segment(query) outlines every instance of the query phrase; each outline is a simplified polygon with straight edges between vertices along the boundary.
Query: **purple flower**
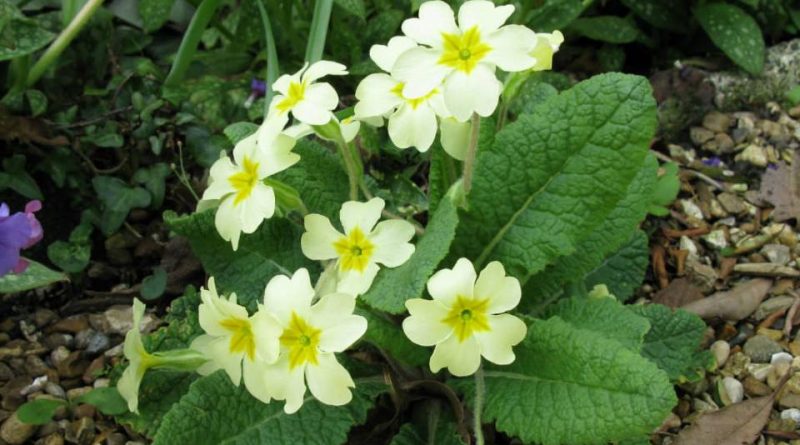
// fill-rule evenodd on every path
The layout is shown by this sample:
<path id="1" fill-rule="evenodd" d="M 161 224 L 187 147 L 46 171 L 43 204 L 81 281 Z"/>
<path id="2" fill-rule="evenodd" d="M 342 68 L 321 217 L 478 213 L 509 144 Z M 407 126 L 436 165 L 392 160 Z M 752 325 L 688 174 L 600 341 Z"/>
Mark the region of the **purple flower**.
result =
<path id="1" fill-rule="evenodd" d="M 265 82 L 261 81 L 254 77 L 251 81 L 251 94 L 258 96 L 256 97 L 264 96 L 266 93 L 266 89 L 267 87 Z"/>
<path id="2" fill-rule="evenodd" d="M 27 261 L 20 257 L 20 250 L 29 248 L 42 239 L 43 233 L 41 225 L 33 214 L 41 209 L 41 201 L 35 200 L 27 204 L 24 211 L 11 214 L 8 205 L 4 203 L 0 203 L 0 277 L 10 272 L 17 273 L 24 272 L 28 265 Z"/>
<path id="3" fill-rule="evenodd" d="M 720 158 L 716 156 L 709 158 L 702 161 L 705 165 L 713 167 L 719 167 L 723 164 Z"/>

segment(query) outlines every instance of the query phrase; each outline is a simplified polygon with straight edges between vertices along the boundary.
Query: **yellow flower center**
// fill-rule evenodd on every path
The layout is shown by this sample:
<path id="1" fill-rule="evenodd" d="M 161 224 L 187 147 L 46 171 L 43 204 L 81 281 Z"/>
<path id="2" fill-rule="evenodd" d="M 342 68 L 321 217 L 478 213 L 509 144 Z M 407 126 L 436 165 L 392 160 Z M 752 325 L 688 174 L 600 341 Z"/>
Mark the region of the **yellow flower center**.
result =
<path id="1" fill-rule="evenodd" d="M 289 86 L 288 92 L 284 99 L 279 102 L 276 106 L 279 111 L 283 112 L 287 112 L 293 108 L 297 103 L 303 100 L 307 84 L 298 82 L 291 82 Z"/>
<path id="2" fill-rule="evenodd" d="M 232 318 L 221 321 L 220 325 L 231 333 L 231 339 L 229 345 L 229 351 L 232 353 L 245 353 L 250 360 L 254 360 L 255 356 L 255 339 L 251 327 L 250 321 L 247 319 Z"/>
<path id="3" fill-rule="evenodd" d="M 468 75 L 475 67 L 492 49 L 490 46 L 481 40 L 480 32 L 477 26 L 473 26 L 463 34 L 454 34 L 442 33 L 443 47 L 443 52 L 437 63 L 466 72 Z"/>
<path id="4" fill-rule="evenodd" d="M 317 347 L 320 341 L 320 337 L 321 331 L 307 323 L 304 319 L 293 312 L 289 326 L 283 332 L 280 338 L 280 342 L 282 346 L 288 349 L 290 370 L 305 363 L 318 364 L 317 355 Z"/>
<path id="5" fill-rule="evenodd" d="M 254 162 L 247 157 L 245 157 L 241 166 L 241 171 L 230 176 L 228 180 L 232 187 L 237 191 L 234 200 L 234 205 L 237 205 L 244 200 L 248 198 L 259 181 L 258 172 L 259 163 Z"/>
<path id="6" fill-rule="evenodd" d="M 405 83 L 399 81 L 390 91 L 402 99 L 410 106 L 416 111 L 417 107 L 429 99 L 434 95 L 439 93 L 439 89 L 434 89 L 430 92 L 422 97 L 411 99 L 405 97 L 402 93 Z"/>
<path id="7" fill-rule="evenodd" d="M 340 269 L 343 271 L 356 270 L 360 272 L 364 272 L 374 251 L 375 246 L 370 241 L 364 234 L 359 227 L 355 227 L 345 236 L 336 241 L 333 245 L 340 258 Z"/>
<path id="8" fill-rule="evenodd" d="M 489 299 L 472 299 L 459 295 L 447 315 L 442 322 L 454 329 L 459 342 L 463 342 L 472 336 L 476 332 L 484 332 L 490 330 L 487 313 L 489 303 Z"/>
<path id="9" fill-rule="evenodd" d="M 539 40 L 535 48 L 531 51 L 530 55 L 536 59 L 536 63 L 532 69 L 535 71 L 547 70 L 552 69 L 552 63 L 554 52 L 550 43 L 544 39 L 539 39 Z"/>

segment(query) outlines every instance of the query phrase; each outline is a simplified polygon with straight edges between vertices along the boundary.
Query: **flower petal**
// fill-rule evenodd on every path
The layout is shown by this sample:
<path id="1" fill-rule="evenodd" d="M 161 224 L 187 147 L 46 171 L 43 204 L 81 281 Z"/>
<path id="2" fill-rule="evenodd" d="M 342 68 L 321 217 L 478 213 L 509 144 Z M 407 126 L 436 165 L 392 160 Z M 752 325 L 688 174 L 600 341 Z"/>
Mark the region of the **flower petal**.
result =
<path id="1" fill-rule="evenodd" d="M 264 220 L 272 217 L 275 210 L 275 195 L 273 189 L 260 182 L 253 187 L 249 197 L 240 203 L 241 232 L 249 234 L 254 232 L 261 224 Z"/>
<path id="2" fill-rule="evenodd" d="M 210 170 L 210 182 L 203 194 L 202 199 L 206 200 L 219 199 L 235 191 L 228 179 L 239 171 L 228 156 L 224 156 L 215 161 Z"/>
<path id="3" fill-rule="evenodd" d="M 446 307 L 450 307 L 458 296 L 473 298 L 473 289 L 476 278 L 476 273 L 472 264 L 467 258 L 460 258 L 452 269 L 442 269 L 438 271 L 428 280 L 427 285 L 428 292 L 434 299 L 442 304 Z"/>
<path id="4" fill-rule="evenodd" d="M 415 231 L 414 227 L 411 223 L 402 220 L 388 220 L 379 223 L 370 234 L 369 238 L 376 247 L 372 260 L 388 267 L 396 267 L 406 262 L 415 251 L 415 247 L 408 242 L 413 238 Z"/>
<path id="5" fill-rule="evenodd" d="M 243 364 L 243 379 L 245 387 L 252 396 L 264 403 L 270 403 L 272 396 L 266 383 L 264 374 L 264 370 L 266 363 L 259 361 L 251 361 L 245 357 Z"/>
<path id="6" fill-rule="evenodd" d="M 471 125 L 470 121 L 460 122 L 454 118 L 453 117 L 440 119 L 440 141 L 443 148 L 447 153 L 455 159 L 461 161 L 465 159 L 470 137 Z"/>
<path id="7" fill-rule="evenodd" d="M 494 64 L 504 71 L 512 72 L 527 70 L 531 68 L 537 63 L 537 59 L 531 54 L 537 43 L 537 37 L 535 33 L 527 27 L 519 25 L 508 25 L 501 28 L 487 37 L 487 40 L 492 49 L 487 56 L 486 60 Z"/>
<path id="8" fill-rule="evenodd" d="M 300 160 L 300 156 L 292 151 L 296 143 L 296 139 L 286 134 L 280 134 L 267 146 L 260 147 L 261 154 L 260 157 L 263 163 L 259 166 L 260 179 L 273 175 L 290 167 Z"/>
<path id="9" fill-rule="evenodd" d="M 318 365 L 310 365 L 306 367 L 306 375 L 309 389 L 314 396 L 321 402 L 328 405 L 339 406 L 349 403 L 352 398 L 352 394 L 350 388 L 354 388 L 355 384 L 348 372 L 342 365 L 337 362 L 335 356 L 331 353 L 321 353 L 318 358 Z"/>
<path id="10" fill-rule="evenodd" d="M 402 24 L 401 28 L 404 34 L 418 43 L 435 47 L 441 47 L 442 43 L 441 33 L 446 33 L 450 34 L 458 32 L 458 28 L 456 25 L 454 12 L 448 4 L 442 1 L 437 0 L 435 1 L 427 1 L 421 4 L 418 13 L 418 18 L 412 18 L 405 20 Z"/>
<path id="11" fill-rule="evenodd" d="M 351 295 L 355 297 L 364 293 L 370 288 L 379 270 L 379 266 L 373 262 L 370 262 L 363 273 L 354 269 L 346 272 L 339 272 L 338 277 L 337 291 Z"/>
<path id="12" fill-rule="evenodd" d="M 411 299 L 406 301 L 405 305 L 411 315 L 402 321 L 402 326 L 403 330 L 407 337 L 414 343 L 423 346 L 433 346 L 445 340 L 454 331 L 451 327 L 441 322 L 446 318 L 449 312 L 447 308 L 437 301 L 422 299 Z"/>
<path id="13" fill-rule="evenodd" d="M 466 32 L 474 26 L 477 26 L 481 34 L 485 36 L 495 31 L 502 26 L 513 13 L 515 8 L 511 5 L 495 6 L 492 1 L 480 0 L 471 0 L 462 4 L 458 13 L 458 24 L 461 31 Z"/>
<path id="14" fill-rule="evenodd" d="M 314 290 L 311 284 L 308 271 L 304 268 L 300 268 L 293 274 L 291 278 L 285 275 L 279 275 L 272 278 L 267 285 L 264 292 L 264 304 L 267 311 L 275 316 L 280 323 L 284 326 L 288 325 L 293 312 L 302 317 L 306 316 L 310 309 L 311 303 L 314 296 Z"/>
<path id="15" fill-rule="evenodd" d="M 284 354 L 275 364 L 263 367 L 263 377 L 266 388 L 266 392 L 270 394 L 272 398 L 279 400 L 285 400 L 284 412 L 288 414 L 294 413 L 302 406 L 306 389 L 304 378 L 304 366 L 299 366 L 291 370 L 289 366 L 288 354 Z"/>
<path id="16" fill-rule="evenodd" d="M 131 362 L 125 370 L 117 383 L 116 387 L 120 395 L 126 400 L 129 411 L 134 413 L 138 413 L 138 393 L 140 385 L 145 373 L 145 368 L 136 363 Z"/>
<path id="17" fill-rule="evenodd" d="M 323 331 L 342 323 L 346 317 L 352 315 L 355 308 L 355 298 L 351 295 L 340 293 L 332 293 L 324 295 L 311 307 L 309 321 L 311 325 Z"/>
<path id="18" fill-rule="evenodd" d="M 423 97 L 441 85 L 442 81 L 452 69 L 438 63 L 442 52 L 432 49 L 419 47 L 406 50 L 397 60 L 391 73 L 393 78 L 404 82 L 404 87 L 402 93 L 404 97 L 410 99 Z"/>
<path id="19" fill-rule="evenodd" d="M 306 71 L 302 74 L 302 80 L 308 84 L 310 84 L 323 77 L 330 75 L 347 75 L 348 73 L 346 66 L 336 62 L 321 60 L 310 65 Z"/>
<path id="20" fill-rule="evenodd" d="M 283 95 L 288 94 L 290 84 L 293 82 L 300 83 L 302 74 L 308 67 L 307 61 L 302 68 L 298 71 L 291 75 L 287 74 L 282 75 L 274 82 L 272 86 L 273 90 Z"/>
<path id="21" fill-rule="evenodd" d="M 491 115 L 497 106 L 502 87 L 501 83 L 496 79 L 493 68 L 483 63 L 479 63 L 469 74 L 456 70 L 444 81 L 444 97 L 447 108 L 458 121 L 467 121 L 474 112 L 485 117 Z"/>
<path id="22" fill-rule="evenodd" d="M 350 201 L 344 203 L 340 210 L 340 220 L 346 234 L 349 234 L 351 230 L 357 227 L 365 234 L 371 232 L 373 228 L 379 219 L 384 208 L 385 204 L 383 199 L 376 197 L 366 202 Z"/>
<path id="23" fill-rule="evenodd" d="M 482 299 L 488 298 L 490 300 L 488 310 L 489 314 L 496 314 L 508 311 L 514 308 L 519 304 L 521 297 L 521 289 L 519 281 L 513 277 L 507 276 L 502 264 L 496 260 L 488 264 L 480 273 L 475 285 L 475 298 Z"/>
<path id="24" fill-rule="evenodd" d="M 391 111 L 400 104 L 403 103 L 403 99 L 391 90 L 399 83 L 386 74 L 378 73 L 365 77 L 359 84 L 355 93 L 356 97 L 359 101 L 355 106 L 354 112 L 357 119 L 369 117 L 382 116 Z"/>
<path id="25" fill-rule="evenodd" d="M 488 319 L 490 330 L 485 332 L 479 332 L 474 335 L 480 347 L 482 356 L 491 362 L 500 365 L 506 365 L 512 363 L 515 357 L 512 347 L 518 344 L 525 338 L 527 331 L 527 326 L 522 320 L 509 314 L 502 314 L 498 315 L 489 315 Z"/>
<path id="26" fill-rule="evenodd" d="M 475 373 L 480 365 L 481 357 L 480 349 L 474 335 L 459 343 L 458 337 L 454 335 L 449 337 L 443 342 L 436 345 L 429 364 L 432 372 L 437 372 L 443 368 L 447 368 L 452 375 L 459 377 L 464 377 Z"/>
<path id="27" fill-rule="evenodd" d="M 415 107 L 410 104 L 403 104 L 399 108 L 389 119 L 388 128 L 389 135 L 393 143 L 399 148 L 403 148 L 414 147 L 421 152 L 427 151 L 430 147 L 435 139 L 437 127 L 437 122 L 436 115 L 432 109 L 425 104 L 421 104 Z"/>
<path id="28" fill-rule="evenodd" d="M 320 350 L 327 352 L 342 352 L 353 344 L 366 332 L 367 322 L 365 318 L 352 314 L 356 299 L 351 295 L 340 293 L 326 295 L 312 309 L 310 323 L 322 331 L 319 346 Z"/>
<path id="29" fill-rule="evenodd" d="M 305 231 L 301 237 L 301 249 L 304 255 L 310 259 L 315 260 L 324 260 L 337 258 L 338 254 L 334 247 L 334 243 L 344 236 L 333 227 L 329 219 L 323 215 L 315 214 L 310 214 L 304 217 L 304 223 Z"/>
<path id="30" fill-rule="evenodd" d="M 218 232 L 223 239 L 231 242 L 234 251 L 238 250 L 238 245 L 241 232 L 241 220 L 238 212 L 234 205 L 234 201 L 233 197 L 228 197 L 221 201 L 215 215 L 215 226 Z"/>
<path id="31" fill-rule="evenodd" d="M 292 112 L 295 117 L 302 122 L 311 125 L 325 125 L 331 118 L 331 111 L 336 108 L 339 100 L 338 95 L 331 85 L 327 83 L 317 83 L 308 86 L 305 91 L 304 98 L 292 108 Z"/>
<path id="32" fill-rule="evenodd" d="M 225 370 L 234 386 L 238 386 L 241 380 L 243 353 L 231 353 L 229 347 L 230 339 L 227 337 L 213 337 L 206 335 L 202 335 L 194 339 L 190 347 L 199 352 L 220 367 Z"/>
<path id="33" fill-rule="evenodd" d="M 277 360 L 280 350 L 280 343 L 279 339 L 284 329 L 275 318 L 271 316 L 264 306 L 259 305 L 259 310 L 250 319 L 252 332 L 259 360 L 268 363 L 273 363 Z"/>
<path id="34" fill-rule="evenodd" d="M 391 72 L 394 64 L 400 55 L 407 50 L 417 46 L 413 39 L 403 36 L 394 36 L 389 41 L 387 45 L 373 45 L 370 49 L 369 53 L 370 57 L 376 64 L 381 69 L 386 72 Z"/>

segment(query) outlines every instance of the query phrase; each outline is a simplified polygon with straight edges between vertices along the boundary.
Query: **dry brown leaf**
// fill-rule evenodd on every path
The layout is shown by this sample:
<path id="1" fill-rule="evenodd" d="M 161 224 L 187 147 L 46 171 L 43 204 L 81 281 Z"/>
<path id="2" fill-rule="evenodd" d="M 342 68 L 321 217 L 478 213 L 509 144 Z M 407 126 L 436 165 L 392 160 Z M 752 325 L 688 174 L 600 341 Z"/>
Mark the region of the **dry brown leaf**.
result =
<path id="1" fill-rule="evenodd" d="M 796 149 L 793 158 L 793 165 L 791 166 L 782 161 L 777 164 L 777 169 L 769 169 L 763 174 L 760 191 L 759 198 L 772 204 L 775 208 L 772 214 L 773 220 L 780 222 L 791 219 L 795 219 L 800 222 L 800 149 Z"/>
<path id="2" fill-rule="evenodd" d="M 772 285 L 772 281 L 765 279 L 754 279 L 738 285 L 730 290 L 716 293 L 706 298 L 682 306 L 683 309 L 696 314 L 705 319 L 718 317 L 724 320 L 733 321 L 739 321 L 749 316 L 756 310 L 767 294 Z"/>
<path id="3" fill-rule="evenodd" d="M 699 300 L 703 299 L 704 295 L 688 278 L 679 278 L 670 282 L 668 286 L 655 294 L 653 298 L 653 302 L 665 305 L 671 308 L 678 308 Z"/>

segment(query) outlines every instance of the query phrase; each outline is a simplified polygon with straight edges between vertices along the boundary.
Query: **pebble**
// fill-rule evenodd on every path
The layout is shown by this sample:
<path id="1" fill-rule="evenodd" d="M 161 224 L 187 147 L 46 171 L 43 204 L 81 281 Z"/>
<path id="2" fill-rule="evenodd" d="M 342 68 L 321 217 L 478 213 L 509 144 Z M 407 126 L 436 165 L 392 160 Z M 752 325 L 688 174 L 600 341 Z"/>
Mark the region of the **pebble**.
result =
<path id="1" fill-rule="evenodd" d="M 728 131 L 733 124 L 733 118 L 726 114 L 716 111 L 712 111 L 705 116 L 702 123 L 703 127 L 717 133 L 723 133 Z"/>
<path id="2" fill-rule="evenodd" d="M 45 362 L 38 356 L 34 355 L 30 355 L 25 358 L 25 369 L 28 374 L 33 375 L 42 375 L 46 373 L 49 368 Z"/>
<path id="3" fill-rule="evenodd" d="M 790 354 L 785 352 L 780 352 L 772 355 L 770 362 L 771 365 L 776 365 L 780 363 L 784 363 L 791 364 L 794 357 Z"/>
<path id="4" fill-rule="evenodd" d="M 66 394 L 63 388 L 55 383 L 51 382 L 47 382 L 44 388 L 46 393 L 58 398 L 62 399 L 66 399 Z"/>
<path id="5" fill-rule="evenodd" d="M 768 160 L 766 152 L 764 148 L 755 144 L 750 144 L 740 153 L 735 158 L 734 160 L 746 162 L 758 167 L 766 167 L 768 164 Z"/>
<path id="6" fill-rule="evenodd" d="M 64 440 L 63 436 L 59 433 L 53 433 L 44 438 L 43 445 L 62 445 L 64 444 Z"/>
<path id="7" fill-rule="evenodd" d="M 761 252 L 769 261 L 771 263 L 782 265 L 788 264 L 791 260 L 791 249 L 787 246 L 780 244 L 767 244 L 762 248 Z"/>
<path id="8" fill-rule="evenodd" d="M 775 341 L 763 335 L 755 335 L 745 342 L 743 349 L 744 354 L 748 356 L 754 363 L 768 363 L 771 359 L 772 355 L 783 351 L 782 347 Z"/>
<path id="9" fill-rule="evenodd" d="M 781 419 L 789 419 L 793 420 L 797 423 L 800 423 L 800 409 L 795 408 L 792 408 L 781 411 L 780 415 Z"/>
<path id="10" fill-rule="evenodd" d="M 6 381 L 11 380 L 14 376 L 14 374 L 10 367 L 6 364 L 2 362 L 0 362 L 0 381 Z"/>
<path id="11" fill-rule="evenodd" d="M 761 303 L 754 313 L 753 318 L 758 321 L 765 319 L 769 315 L 777 311 L 787 309 L 794 303 L 794 298 L 790 296 L 777 296 L 768 299 Z"/>
<path id="12" fill-rule="evenodd" d="M 722 384 L 725 391 L 727 397 L 722 399 L 728 403 L 723 403 L 726 405 L 738 403 L 742 401 L 744 396 L 744 389 L 742 383 L 736 379 L 732 377 L 726 377 L 722 380 Z"/>
<path id="13" fill-rule="evenodd" d="M 723 340 L 718 340 L 711 345 L 710 349 L 716 360 L 717 366 L 719 368 L 723 367 L 725 363 L 730 355 L 730 346 L 728 342 Z"/>
<path id="14" fill-rule="evenodd" d="M 64 332 L 74 334 L 76 334 L 89 328 L 88 318 L 84 315 L 77 315 L 75 316 L 71 316 L 60 320 L 46 329 L 47 332 Z"/>
<path id="15" fill-rule="evenodd" d="M 84 349 L 87 354 L 91 355 L 95 355 L 108 349 L 110 345 L 110 340 L 107 335 L 92 329 L 88 329 L 79 333 L 75 338 L 75 344 L 77 348 Z"/>
<path id="16" fill-rule="evenodd" d="M 34 323 L 38 328 L 42 328 L 50 324 L 58 319 L 58 315 L 54 311 L 47 309 L 39 309 L 34 313 L 33 318 Z"/>
<path id="17" fill-rule="evenodd" d="M 784 277 L 793 278 L 800 277 L 800 270 L 793 267 L 779 265 L 771 263 L 741 263 L 734 266 L 734 271 L 739 273 L 774 277 Z"/>
<path id="18" fill-rule="evenodd" d="M 751 397 L 757 397 L 767 395 L 771 393 L 772 391 L 770 387 L 761 381 L 752 376 L 749 376 L 743 380 L 743 387 L 746 394 Z"/>
<path id="19" fill-rule="evenodd" d="M 723 208 L 728 212 L 732 214 L 739 214 L 744 213 L 747 209 L 743 200 L 733 193 L 723 192 L 716 196 Z"/>
<path id="20" fill-rule="evenodd" d="M 58 348 L 59 346 L 63 346 L 69 348 L 74 346 L 74 338 L 71 334 L 61 333 L 56 332 L 45 336 L 42 342 L 45 347 L 51 350 Z"/>
<path id="21" fill-rule="evenodd" d="M 85 387 L 80 387 L 71 389 L 66 392 L 67 400 L 73 400 L 86 394 L 92 390 L 92 387 L 87 386 Z"/>
<path id="22" fill-rule="evenodd" d="M 91 445 L 95 437 L 95 425 L 93 419 L 89 417 L 83 417 L 75 421 L 71 422 L 65 431 L 65 439 L 69 442 L 79 445 Z"/>
<path id="23" fill-rule="evenodd" d="M 693 143 L 697 146 L 702 146 L 706 142 L 714 138 L 715 134 L 714 132 L 705 128 L 701 127 L 692 127 L 690 130 L 690 138 Z"/>
<path id="24" fill-rule="evenodd" d="M 92 314 L 90 317 L 90 323 L 93 328 L 98 331 L 107 334 L 114 334 L 123 335 L 132 328 L 133 324 L 132 317 L 132 306 L 113 306 L 100 314 Z M 146 324 L 147 314 L 142 324 Z"/>
<path id="25" fill-rule="evenodd" d="M 72 378 L 82 376 L 85 370 L 88 366 L 89 362 L 82 358 L 82 355 L 80 351 L 73 351 L 68 356 L 58 363 L 56 364 L 56 368 L 60 376 L 66 378 Z"/>
<path id="26" fill-rule="evenodd" d="M 719 230 L 714 230 L 707 234 L 702 236 L 702 239 L 710 246 L 718 250 L 728 247 L 728 242 L 726 238 L 725 230 L 717 229 Z"/>
<path id="27" fill-rule="evenodd" d="M 703 144 L 703 149 L 709 152 L 716 154 L 724 154 L 733 152 L 735 146 L 735 142 L 728 134 L 722 133 L 718 133 L 710 140 Z"/>
<path id="28" fill-rule="evenodd" d="M 16 412 L 0 426 L 0 438 L 8 444 L 11 445 L 23 445 L 28 439 L 32 437 L 37 430 L 39 426 L 23 423 L 17 416 Z"/>

